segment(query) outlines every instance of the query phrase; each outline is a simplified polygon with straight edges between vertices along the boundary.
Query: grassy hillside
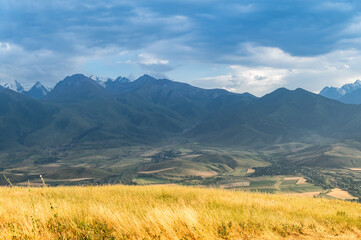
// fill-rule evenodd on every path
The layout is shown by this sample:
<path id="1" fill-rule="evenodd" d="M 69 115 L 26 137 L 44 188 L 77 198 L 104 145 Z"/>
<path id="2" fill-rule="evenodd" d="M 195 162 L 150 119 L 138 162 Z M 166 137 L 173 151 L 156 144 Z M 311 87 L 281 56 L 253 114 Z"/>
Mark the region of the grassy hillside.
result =
<path id="1" fill-rule="evenodd" d="M 0 188 L 0 239 L 7 239 L 361 239 L 361 208 L 359 204 L 335 200 L 317 199 L 287 195 L 275 195 L 234 191 L 173 186 L 119 186 L 85 187 L 28 188 Z"/>

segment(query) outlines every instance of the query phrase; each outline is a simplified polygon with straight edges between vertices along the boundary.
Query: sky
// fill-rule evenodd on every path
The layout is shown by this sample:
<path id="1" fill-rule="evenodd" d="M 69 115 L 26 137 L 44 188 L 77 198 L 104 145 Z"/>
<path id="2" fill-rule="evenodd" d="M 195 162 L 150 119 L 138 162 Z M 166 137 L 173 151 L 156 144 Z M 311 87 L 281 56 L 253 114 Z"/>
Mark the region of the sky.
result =
<path id="1" fill-rule="evenodd" d="M 316 93 L 326 86 L 338 86 L 361 79 L 361 1 L 285 0 L 225 0 L 221 1 L 211 0 L 136 0 L 132 1 L 110 0 L 105 1 L 89 0 L 26 0 L 22 1 L 0 0 L 0 82 L 16 80 L 28 88 L 38 80 L 51 87 L 68 75 L 79 73 L 114 78 L 121 75 L 133 80 L 146 73 L 157 78 L 167 78 L 205 88 L 222 88 L 235 92 L 249 92 L 257 96 L 261 96 L 280 87 L 294 89 L 299 87 Z"/>

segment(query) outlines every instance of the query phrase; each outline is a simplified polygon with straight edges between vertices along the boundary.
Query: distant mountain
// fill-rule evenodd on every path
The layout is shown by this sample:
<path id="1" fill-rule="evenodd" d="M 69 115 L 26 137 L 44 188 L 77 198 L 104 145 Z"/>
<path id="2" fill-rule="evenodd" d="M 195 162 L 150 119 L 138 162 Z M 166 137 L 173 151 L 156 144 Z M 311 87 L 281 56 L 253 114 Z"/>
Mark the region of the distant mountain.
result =
<path id="1" fill-rule="evenodd" d="M 123 87 L 127 84 L 131 82 L 130 80 L 124 77 L 117 77 L 114 81 L 113 79 L 109 79 L 105 82 L 104 83 L 104 87 L 106 88 L 108 92 L 113 93 L 118 93 L 122 91 Z"/>
<path id="2" fill-rule="evenodd" d="M 118 92 L 119 88 L 122 88 L 122 85 L 130 82 L 130 80 L 124 77 L 119 76 L 119 77 L 115 78 L 117 79 L 98 77 L 99 76 L 90 75 L 89 78 L 93 80 L 103 87 L 107 89 L 110 92 Z"/>
<path id="3" fill-rule="evenodd" d="M 356 80 L 354 83 L 346 84 L 341 87 L 342 88 L 330 87 L 325 87 L 325 88 L 321 90 L 320 95 L 331 99 L 335 99 L 345 103 L 357 104 L 361 104 L 361 95 L 359 96 L 358 96 L 361 92 L 357 91 L 357 90 L 361 89 L 361 80 Z"/>
<path id="4" fill-rule="evenodd" d="M 98 76 L 90 75 L 89 78 L 93 80 L 103 87 L 105 87 L 105 82 L 109 81 L 113 81 L 113 79 L 109 78 L 100 77 Z"/>
<path id="5" fill-rule="evenodd" d="M 24 88 L 18 81 L 14 80 L 15 81 L 12 81 L 2 84 L 3 87 L 6 88 L 10 89 L 19 93 L 23 93 L 24 92 Z"/>
<path id="6" fill-rule="evenodd" d="M 5 133 L 0 136 L 0 147 L 19 146 L 54 146 L 66 144 L 75 144 L 93 143 L 118 145 L 131 144 L 152 144 L 165 140 L 169 137 L 182 136 L 184 132 L 202 122 L 214 113 L 238 108 L 253 101 L 257 98 L 249 94 L 234 94 L 221 89 L 210 90 L 202 89 L 186 84 L 163 79 L 156 79 L 146 74 L 133 82 L 125 78 L 118 78 L 112 81 L 113 88 L 103 87 L 92 79 L 81 74 L 77 74 L 67 77 L 61 81 L 44 97 L 36 100 L 23 95 L 2 87 L 2 94 L 0 112 L 0 129 Z M 36 84 L 33 89 L 41 89 L 41 84 Z"/>
<path id="7" fill-rule="evenodd" d="M 258 98 L 248 93 L 240 94 L 232 93 L 222 89 L 204 89 L 192 86 L 185 83 L 177 82 L 166 79 L 156 79 L 148 75 L 143 75 L 135 81 L 124 83 L 119 90 L 118 95 L 120 99 L 125 99 L 129 102 L 145 102 L 164 107 L 181 115 L 189 119 L 193 124 L 196 122 L 202 121 L 214 112 L 219 110 L 221 111 L 230 108 L 238 108 Z"/>
<path id="8" fill-rule="evenodd" d="M 353 104 L 361 104 L 361 88 L 353 91 L 344 95 L 338 99 L 336 99 L 344 103 Z"/>
<path id="9" fill-rule="evenodd" d="M 237 111 L 232 110 L 221 114 L 216 113 L 207 120 L 195 127 L 190 133 L 190 137 L 195 137 L 204 142 L 216 144 L 222 143 L 228 145 L 261 145 L 303 140 L 308 141 L 312 141 L 319 138 L 314 136 L 330 138 L 346 138 L 359 137 L 358 134 L 361 129 L 361 108 L 357 106 L 344 104 L 337 101 L 328 99 L 306 91 L 302 89 L 297 89 L 293 91 L 281 88 L 245 106 Z"/>
<path id="10" fill-rule="evenodd" d="M 102 86 L 92 79 L 81 74 L 74 74 L 76 75 L 69 76 L 64 79 L 56 84 L 52 91 L 50 91 L 44 99 L 53 101 L 64 102 L 80 101 L 96 97 L 107 96 L 106 90 Z"/>
<path id="11" fill-rule="evenodd" d="M 44 126 L 47 122 L 52 114 L 55 110 L 53 108 L 15 92 L 5 88 L 0 88 L 0 129 L 1 133 L 0 140 L 0 149 L 6 147 L 10 148 L 19 145 L 25 144 L 25 139 L 31 132 Z"/>
<path id="12" fill-rule="evenodd" d="M 22 92 L 26 95 L 32 98 L 36 99 L 40 99 L 47 95 L 50 91 L 51 89 L 45 86 L 41 83 L 38 81 L 37 81 L 30 90 Z"/>
<path id="13" fill-rule="evenodd" d="M 232 93 L 222 89 L 204 89 L 166 79 L 158 79 L 145 75 L 133 81 L 120 77 L 114 80 L 107 80 L 108 85 L 103 86 L 93 79 L 81 74 L 75 74 L 60 81 L 45 97 L 34 99 L 24 96 L 31 91 L 20 94 L 5 88 L 1 88 L 0 101 L 0 130 L 4 133 L 0 137 L 0 146 L 41 146 L 69 144 L 110 144 L 110 146 L 140 144 L 152 144 L 172 138 L 194 140 L 206 144 L 242 146 L 256 146 L 294 141 L 315 141 L 319 138 L 336 139 L 357 139 L 361 141 L 361 106 L 346 104 L 299 89 L 292 91 L 282 88 L 259 98 L 248 93 L 240 94 Z M 42 89 L 42 84 L 38 83 L 33 86 L 34 90 Z M 351 92 L 355 95 L 361 89 Z M 344 87 L 344 91 L 352 89 Z"/>

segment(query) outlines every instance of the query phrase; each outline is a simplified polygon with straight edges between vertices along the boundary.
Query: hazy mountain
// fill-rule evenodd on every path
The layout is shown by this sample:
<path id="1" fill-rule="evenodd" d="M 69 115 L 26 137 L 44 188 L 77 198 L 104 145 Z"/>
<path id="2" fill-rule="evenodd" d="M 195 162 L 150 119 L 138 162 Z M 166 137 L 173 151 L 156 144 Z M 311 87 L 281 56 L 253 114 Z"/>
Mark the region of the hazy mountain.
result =
<path id="1" fill-rule="evenodd" d="M 105 97 L 107 94 L 104 88 L 92 79 L 81 74 L 75 74 L 67 77 L 63 80 L 57 83 L 53 90 L 44 98 L 47 100 L 62 102 L 80 101 L 96 97 Z"/>
<path id="2" fill-rule="evenodd" d="M 332 87 L 328 87 L 328 86 L 324 88 L 323 88 L 319 94 L 322 96 L 332 99 L 338 99 L 344 95 L 340 88 Z"/>
<path id="3" fill-rule="evenodd" d="M 353 104 L 361 104 L 361 89 L 358 89 L 344 95 L 338 99 L 340 101 L 344 103 Z"/>
<path id="4" fill-rule="evenodd" d="M 8 104 L 3 103 L 2 107 L 11 106 L 11 108 L 0 112 L 0 119 L 13 119 L 11 127 L 5 122 L 0 123 L 0 128 L 9 131 L 8 135 L 4 133 L 2 144 L 34 146 L 39 145 L 60 145 L 69 143 L 136 144 L 150 144 L 164 140 L 171 136 L 181 136 L 185 130 L 193 127 L 203 121 L 214 112 L 242 106 L 256 99 L 255 97 L 249 94 L 238 94 L 230 93 L 224 90 L 207 90 L 194 87 L 187 84 L 175 82 L 164 79 L 159 80 L 145 75 L 133 82 L 120 77 L 112 82 L 120 86 L 117 92 L 111 92 L 90 78 L 80 74 L 76 74 L 65 78 L 56 85 L 53 90 L 39 101 L 27 97 L 3 88 L 11 98 L 7 97 Z M 10 135 L 13 141 L 7 141 Z"/>
<path id="5" fill-rule="evenodd" d="M 119 89 L 120 98 L 126 99 L 131 102 L 146 102 L 165 107 L 182 115 L 193 121 L 201 121 L 215 111 L 230 108 L 237 108 L 258 98 L 248 93 L 242 94 L 235 94 L 222 89 L 210 89 L 212 90 L 198 88 L 185 83 L 176 82 L 166 79 L 156 79 L 148 75 L 143 75 L 143 76 L 132 82 L 125 83 L 121 89 Z"/>
<path id="6" fill-rule="evenodd" d="M 117 77 L 115 80 L 109 79 L 105 82 L 104 81 L 104 86 L 108 91 L 108 92 L 112 93 L 116 93 L 121 92 L 123 87 L 127 84 L 130 83 L 130 80 L 124 77 Z"/>
<path id="7" fill-rule="evenodd" d="M 90 78 L 80 74 L 67 77 L 56 85 L 52 91 L 43 99 L 48 102 L 59 104 L 95 124 L 94 128 L 87 131 L 76 139 L 76 141 L 93 141 L 97 142 L 106 141 L 116 141 L 123 144 L 138 143 L 148 143 L 162 140 L 169 134 L 180 133 L 187 124 L 186 119 L 175 112 L 165 108 L 142 101 L 129 101 L 125 98 L 121 98 L 110 93 L 104 88 Z"/>
<path id="8" fill-rule="evenodd" d="M 6 83 L 4 83 L 1 85 L 5 88 L 7 88 L 17 92 L 22 93 L 24 92 L 24 88 L 18 81 L 14 80 L 15 81 L 11 81 Z"/>
<path id="9" fill-rule="evenodd" d="M 39 129 L 46 125 L 50 117 L 55 110 L 54 108 L 50 107 L 30 98 L 5 88 L 0 88 L 0 129 L 1 133 L 0 138 L 0 148 L 25 144 L 25 138 L 36 129 Z"/>
<path id="10" fill-rule="evenodd" d="M 89 78 L 93 80 L 103 87 L 105 87 L 105 83 L 108 81 L 113 81 L 113 79 L 109 78 L 100 77 L 98 76 L 90 75 Z"/>
<path id="11" fill-rule="evenodd" d="M 119 76 L 119 77 L 115 78 L 117 79 L 98 77 L 99 76 L 90 75 L 89 78 L 96 82 L 100 85 L 105 88 L 110 92 L 117 92 L 119 88 L 121 88 L 123 84 L 131 82 L 130 81 L 130 80 L 124 77 Z"/>
<path id="12" fill-rule="evenodd" d="M 361 128 L 361 111 L 360 107 L 353 105 L 349 105 L 333 100 L 328 99 L 306 91 L 302 89 L 291 91 L 284 88 L 281 88 L 247 105 L 238 111 L 231 111 L 220 114 L 216 113 L 206 121 L 202 123 L 191 131 L 190 136 L 198 138 L 209 143 L 218 143 L 235 145 L 244 144 L 270 144 L 293 141 L 298 141 L 304 139 L 312 142 L 312 138 L 318 140 L 314 136 L 337 138 L 357 137 L 357 133 Z"/>
<path id="13" fill-rule="evenodd" d="M 32 86 L 32 88 L 30 90 L 26 91 L 24 91 L 24 94 L 32 98 L 37 99 L 43 98 L 45 96 L 49 93 L 51 89 L 43 85 L 43 84 L 38 81 Z"/>
<path id="14" fill-rule="evenodd" d="M 345 103 L 360 104 L 361 102 L 361 96 L 357 96 L 361 93 L 360 91 L 358 91 L 361 87 L 361 81 L 357 79 L 354 83 L 346 84 L 341 87 L 342 88 L 330 87 L 325 87 L 325 88 L 321 90 L 320 95 L 331 99 L 335 99 Z"/>
<path id="15" fill-rule="evenodd" d="M 0 146 L 19 145 L 27 146 L 96 143 L 115 145 L 134 144 L 151 144 L 161 141 L 165 141 L 170 137 L 185 137 L 206 143 L 228 145 L 261 145 L 292 141 L 317 141 L 317 137 L 341 139 L 351 138 L 359 140 L 358 134 L 361 130 L 361 106 L 345 104 L 299 89 L 292 91 L 281 88 L 261 98 L 257 98 L 250 94 L 236 94 L 220 89 L 202 89 L 187 84 L 164 79 L 158 79 L 145 75 L 132 82 L 121 77 L 111 82 L 118 87 L 109 88 L 103 87 L 92 79 L 80 74 L 67 77 L 56 85 L 53 90 L 39 101 L 1 87 L 0 128 L 4 133 L 0 138 Z"/>

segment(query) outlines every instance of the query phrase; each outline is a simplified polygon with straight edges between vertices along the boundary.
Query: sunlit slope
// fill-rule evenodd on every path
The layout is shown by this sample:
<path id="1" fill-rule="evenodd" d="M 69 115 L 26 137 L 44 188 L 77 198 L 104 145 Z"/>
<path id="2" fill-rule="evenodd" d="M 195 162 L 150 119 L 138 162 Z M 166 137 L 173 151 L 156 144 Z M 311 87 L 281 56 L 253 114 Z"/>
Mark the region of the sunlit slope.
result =
<path id="1" fill-rule="evenodd" d="M 0 188 L 0 239 L 7 239 L 361 239 L 361 207 L 358 203 L 282 195 L 272 195 L 211 189 L 205 189 L 175 186 L 104 186 L 102 187 L 68 187 L 46 188 Z"/>

